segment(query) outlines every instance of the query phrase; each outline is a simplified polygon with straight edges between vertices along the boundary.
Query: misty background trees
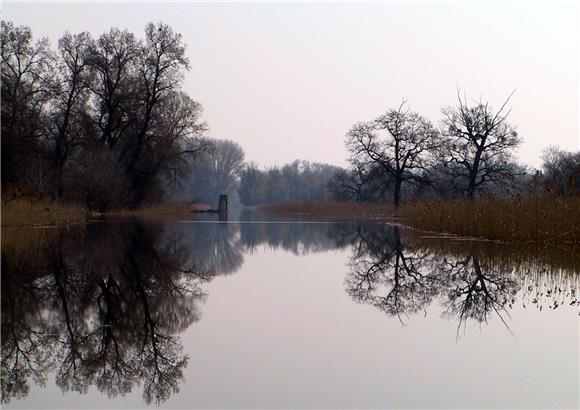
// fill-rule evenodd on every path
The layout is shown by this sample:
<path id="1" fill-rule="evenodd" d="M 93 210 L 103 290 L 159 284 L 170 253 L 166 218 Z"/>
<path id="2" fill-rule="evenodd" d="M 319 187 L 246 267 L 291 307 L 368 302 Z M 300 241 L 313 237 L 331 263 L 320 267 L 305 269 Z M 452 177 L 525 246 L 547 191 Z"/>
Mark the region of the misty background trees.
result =
<path id="1" fill-rule="evenodd" d="M 187 160 L 188 170 L 179 177 L 176 199 L 187 201 L 207 204 L 217 207 L 217 200 L 222 193 L 235 197 L 238 186 L 238 182 L 244 165 L 244 152 L 240 145 L 230 140 L 221 140 L 203 139 L 204 149 L 194 156 L 190 156 Z"/>
<path id="2" fill-rule="evenodd" d="M 336 174 L 343 171 L 340 167 L 326 164 L 297 160 L 281 167 L 273 167 L 262 171 L 255 164 L 249 163 L 241 173 L 239 189 L 239 195 L 243 205 L 272 204 L 290 202 L 313 202 L 328 201 L 334 198 L 328 186 Z"/>

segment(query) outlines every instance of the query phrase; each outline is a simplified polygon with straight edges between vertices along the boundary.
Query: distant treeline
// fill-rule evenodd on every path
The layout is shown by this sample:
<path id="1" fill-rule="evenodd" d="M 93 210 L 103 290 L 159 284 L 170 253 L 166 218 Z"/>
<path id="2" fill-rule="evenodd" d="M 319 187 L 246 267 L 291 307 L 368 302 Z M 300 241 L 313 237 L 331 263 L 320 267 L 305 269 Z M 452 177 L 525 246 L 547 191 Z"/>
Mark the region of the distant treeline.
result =
<path id="1" fill-rule="evenodd" d="M 271 204 L 290 202 L 312 202 L 327 201 L 332 199 L 332 193 L 328 188 L 331 181 L 337 173 L 344 171 L 340 168 L 332 165 L 297 160 L 289 164 L 279 167 L 273 167 L 262 171 L 254 164 L 248 164 L 241 173 L 239 188 L 240 199 L 244 205 Z"/>
<path id="2" fill-rule="evenodd" d="M 175 175 L 187 166 L 187 158 L 197 154 L 205 149 L 204 141 L 199 139 L 206 126 L 200 121 L 202 107 L 182 91 L 182 77 L 189 66 L 181 36 L 163 23 L 147 25 L 142 39 L 127 31 L 114 28 L 94 39 L 87 31 L 77 34 L 65 33 L 59 40 L 56 49 L 51 48 L 47 38 L 34 42 L 30 28 L 3 21 L 1 26 L 2 88 L 2 189 L 5 196 L 49 196 L 57 199 L 81 203 L 92 209 L 103 210 L 118 207 L 132 207 L 161 199 L 168 185 L 175 182 Z"/>

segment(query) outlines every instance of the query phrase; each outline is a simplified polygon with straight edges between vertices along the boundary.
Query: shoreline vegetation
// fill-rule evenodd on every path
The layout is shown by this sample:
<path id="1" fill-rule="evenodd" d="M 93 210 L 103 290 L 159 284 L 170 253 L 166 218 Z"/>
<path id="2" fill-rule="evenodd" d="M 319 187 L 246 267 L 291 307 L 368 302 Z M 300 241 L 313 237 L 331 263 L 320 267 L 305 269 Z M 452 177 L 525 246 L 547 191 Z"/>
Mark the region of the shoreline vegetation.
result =
<path id="1" fill-rule="evenodd" d="M 518 198 L 500 199 L 492 198 L 473 201 L 466 200 L 446 201 L 422 201 L 412 202 L 402 207 L 400 213 L 403 223 L 421 230 L 500 242 L 523 243 L 580 243 L 580 197 L 570 197 L 542 198 L 530 197 L 528 198 Z"/>
<path id="2" fill-rule="evenodd" d="M 201 204 L 171 203 L 154 204 L 132 209 L 120 209 L 103 212 L 90 211 L 78 205 L 70 203 L 51 200 L 36 200 L 22 198 L 1 203 L 1 218 L 0 227 L 5 228 L 30 227 L 67 226 L 83 224 L 90 219 L 102 217 L 120 218 L 133 217 L 145 219 L 150 218 L 160 219 L 182 217 L 187 217 L 197 212 L 209 209 L 209 205 Z"/>
<path id="3" fill-rule="evenodd" d="M 272 205 L 260 207 L 262 211 L 283 216 L 292 216 L 310 219 L 317 218 L 324 220 L 351 220 L 370 219 L 380 221 L 395 221 L 414 229 L 425 232 L 431 232 L 442 238 L 446 236 L 511 243 L 580 243 L 580 197 L 568 198 L 484 199 L 473 201 L 466 200 L 446 201 L 419 201 L 407 203 L 398 210 L 387 204 L 321 203 L 314 204 L 304 203 Z"/>
<path id="4" fill-rule="evenodd" d="M 94 214 L 83 207 L 70 203 L 51 200 L 24 198 L 20 198 L 1 202 L 1 224 L 2 228 L 9 227 L 38 227 L 58 225 L 61 226 L 81 224 L 85 222 L 90 216 Z"/>
<path id="5" fill-rule="evenodd" d="M 389 204 L 341 202 L 291 203 L 260 205 L 244 208 L 252 212 L 260 212 L 285 218 L 327 221 L 345 221 L 368 220 L 382 222 L 397 222 L 419 231 L 432 233 L 441 238 L 454 237 L 512 243 L 580 243 L 580 197 L 540 198 L 527 198 L 438 201 L 416 201 L 407 203 L 397 210 Z M 1 228 L 65 226 L 82 224 L 92 218 L 116 218 L 169 219 L 190 217 L 198 211 L 207 210 L 209 206 L 196 203 L 189 204 L 176 202 L 150 205 L 134 209 L 120 209 L 103 213 L 93 212 L 74 204 L 45 200 L 16 199 L 2 204 Z"/>

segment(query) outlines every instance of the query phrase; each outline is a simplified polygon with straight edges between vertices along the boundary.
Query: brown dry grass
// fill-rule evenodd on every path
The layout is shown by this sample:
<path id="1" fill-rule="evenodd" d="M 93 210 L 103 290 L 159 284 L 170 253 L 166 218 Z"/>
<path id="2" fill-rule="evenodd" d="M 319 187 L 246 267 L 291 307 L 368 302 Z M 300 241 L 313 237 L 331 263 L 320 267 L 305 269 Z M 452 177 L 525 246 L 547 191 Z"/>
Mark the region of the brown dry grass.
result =
<path id="1" fill-rule="evenodd" d="M 151 205 L 147 205 L 140 208 L 132 209 L 123 209 L 110 211 L 103 215 L 114 217 L 132 217 L 158 219 L 169 219 L 177 217 L 184 217 L 191 216 L 196 211 L 202 211 L 211 208 L 207 205 L 201 204 L 190 204 L 173 202 L 175 203 L 163 203 Z"/>
<path id="2" fill-rule="evenodd" d="M 166 203 L 146 206 L 135 209 L 126 209 L 112 210 L 103 214 L 92 212 L 75 204 L 65 203 L 43 199 L 16 199 L 1 204 L 1 227 L 63 226 L 83 223 L 90 217 L 106 216 L 111 217 L 130 217 L 160 219 L 167 219 L 190 216 L 196 211 L 205 210 L 210 207 L 202 204 Z"/>
<path id="3" fill-rule="evenodd" d="M 87 210 L 77 205 L 47 200 L 16 199 L 1 204 L 1 223 L 2 227 L 33 226 L 62 225 L 78 224 L 85 222 L 90 213 Z"/>
<path id="4" fill-rule="evenodd" d="M 386 204 L 370 204 L 334 202 L 321 202 L 317 203 L 286 203 L 282 204 L 264 205 L 257 208 L 260 210 L 269 213 L 289 217 L 312 219 L 312 218 L 324 220 L 359 220 L 363 219 L 384 220 L 392 220 L 394 208 L 390 205 Z"/>
<path id="5" fill-rule="evenodd" d="M 472 202 L 464 200 L 439 202 L 433 201 L 412 202 L 401 208 L 400 213 L 403 222 L 418 229 L 458 235 L 462 236 L 509 242 L 546 242 L 557 243 L 570 242 L 575 243 L 580 242 L 580 198 L 516 198 L 507 200 L 491 199 L 484 199 Z"/>

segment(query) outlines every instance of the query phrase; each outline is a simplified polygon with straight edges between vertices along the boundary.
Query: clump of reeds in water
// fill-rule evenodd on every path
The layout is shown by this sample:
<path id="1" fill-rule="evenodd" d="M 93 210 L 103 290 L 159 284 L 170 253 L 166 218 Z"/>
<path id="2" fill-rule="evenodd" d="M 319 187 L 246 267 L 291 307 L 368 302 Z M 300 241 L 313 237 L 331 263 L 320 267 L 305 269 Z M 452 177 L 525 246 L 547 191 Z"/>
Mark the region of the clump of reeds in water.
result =
<path id="1" fill-rule="evenodd" d="M 473 201 L 464 200 L 450 201 L 418 201 L 407 204 L 401 210 L 403 222 L 419 229 L 454 234 L 466 237 L 472 237 L 511 242 L 525 242 L 576 243 L 580 242 L 580 197 L 560 197 L 556 198 L 540 197 L 517 197 L 508 199 L 485 198 Z"/>

